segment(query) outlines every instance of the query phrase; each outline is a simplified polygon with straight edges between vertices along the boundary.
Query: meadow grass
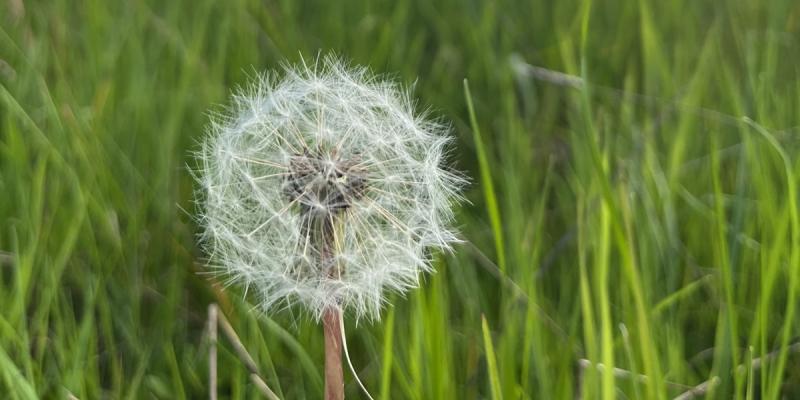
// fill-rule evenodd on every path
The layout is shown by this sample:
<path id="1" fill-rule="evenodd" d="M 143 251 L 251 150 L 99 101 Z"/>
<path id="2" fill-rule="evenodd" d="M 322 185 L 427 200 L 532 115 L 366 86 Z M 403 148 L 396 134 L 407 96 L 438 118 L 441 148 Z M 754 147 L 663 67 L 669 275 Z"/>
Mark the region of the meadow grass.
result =
<path id="1" fill-rule="evenodd" d="M 376 398 L 447 399 L 673 398 L 708 380 L 706 399 L 771 399 L 800 397 L 800 317 L 800 223 L 797 200 L 800 121 L 800 4 L 793 0 L 747 1 L 521 1 L 401 0 L 396 2 L 256 0 L 26 2 L 0 2 L 0 391 L 10 398 L 205 398 L 209 341 L 204 328 L 208 303 L 218 302 L 274 391 L 286 399 L 322 397 L 322 328 L 289 312 L 265 317 L 242 291 L 205 272 L 203 255 L 196 245 L 191 167 L 211 111 L 225 103 L 230 90 L 258 71 L 331 50 L 415 87 L 415 97 L 454 124 L 453 164 L 474 178 L 458 218 L 464 242 L 452 255 L 437 255 L 436 272 L 407 297 L 394 296 L 380 323 L 347 320 L 349 352 L 361 378 Z M 229 344 L 219 345 L 219 394 L 235 400 L 258 395 Z M 348 397 L 361 397 L 354 379 L 346 375 Z"/>

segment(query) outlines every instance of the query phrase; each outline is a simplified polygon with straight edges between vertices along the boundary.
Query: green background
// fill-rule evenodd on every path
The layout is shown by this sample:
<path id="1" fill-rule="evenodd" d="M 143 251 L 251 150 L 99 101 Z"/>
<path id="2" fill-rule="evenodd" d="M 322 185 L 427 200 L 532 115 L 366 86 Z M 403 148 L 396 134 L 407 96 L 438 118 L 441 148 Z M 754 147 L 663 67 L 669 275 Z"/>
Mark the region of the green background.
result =
<path id="1" fill-rule="evenodd" d="M 322 398 L 322 329 L 314 322 L 283 313 L 264 317 L 237 287 L 222 288 L 222 280 L 208 274 L 195 239 L 193 157 L 212 111 L 225 104 L 231 90 L 259 71 L 332 51 L 414 87 L 420 106 L 452 122 L 454 135 L 453 164 L 473 178 L 458 215 L 464 243 L 451 255 L 437 256 L 437 273 L 426 277 L 421 289 L 392 299 L 380 322 L 347 320 L 349 350 L 358 373 L 375 398 L 444 399 L 572 399 L 582 387 L 584 398 L 669 399 L 710 378 L 716 382 L 708 398 L 771 399 L 800 397 L 800 346 L 790 346 L 799 335 L 800 225 L 796 200 L 800 122 L 800 3 L 794 0 L 647 1 L 353 1 L 38 1 L 2 0 L 0 8 L 0 388 L 9 398 L 204 398 L 208 389 L 207 304 L 217 301 L 257 363 L 268 385 L 283 398 Z M 225 398 L 254 398 L 257 393 L 228 341 L 220 339 L 219 394 Z M 346 372 L 348 398 L 362 397 L 350 374 Z"/>

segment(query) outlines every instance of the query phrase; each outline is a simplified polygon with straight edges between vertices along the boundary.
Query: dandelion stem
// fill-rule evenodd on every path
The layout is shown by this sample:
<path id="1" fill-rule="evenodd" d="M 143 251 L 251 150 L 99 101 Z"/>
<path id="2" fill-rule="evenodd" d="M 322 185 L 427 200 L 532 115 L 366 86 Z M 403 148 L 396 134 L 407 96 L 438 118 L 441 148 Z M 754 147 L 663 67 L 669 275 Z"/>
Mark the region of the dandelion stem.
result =
<path id="1" fill-rule="evenodd" d="M 330 307 L 323 313 L 323 323 L 325 346 L 325 400 L 340 400 L 344 399 L 344 389 L 342 359 L 342 341 L 340 321 L 341 321 L 339 308 Z"/>
<path id="2" fill-rule="evenodd" d="M 341 310 L 338 306 L 328 306 L 324 311 L 322 316 L 325 347 L 325 400 L 344 400 L 344 386 L 342 360 Z M 320 261 L 323 270 L 327 271 L 328 277 L 338 280 L 342 275 L 333 263 L 335 244 L 335 235 L 332 214 L 321 218 L 321 238 L 322 244 L 321 248 Z"/>

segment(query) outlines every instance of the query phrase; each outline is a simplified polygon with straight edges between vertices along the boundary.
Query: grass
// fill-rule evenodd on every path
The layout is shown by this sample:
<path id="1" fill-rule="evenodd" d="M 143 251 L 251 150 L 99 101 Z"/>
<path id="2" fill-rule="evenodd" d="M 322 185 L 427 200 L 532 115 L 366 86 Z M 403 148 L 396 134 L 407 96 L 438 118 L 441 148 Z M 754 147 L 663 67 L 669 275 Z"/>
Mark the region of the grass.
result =
<path id="1" fill-rule="evenodd" d="M 225 103 L 230 90 L 257 70 L 274 68 L 281 62 L 332 50 L 414 86 L 416 97 L 453 123 L 457 144 L 452 161 L 474 178 L 458 218 L 466 243 L 452 255 L 437 256 L 437 273 L 426 278 L 422 288 L 392 301 L 381 323 L 347 321 L 349 351 L 362 380 L 376 398 L 542 399 L 595 398 L 673 399 L 690 387 L 712 379 L 707 399 L 772 399 L 800 397 L 800 355 L 792 352 L 800 334 L 800 224 L 796 200 L 800 157 L 800 5 L 795 1 L 539 1 L 253 1 L 25 2 L 5 0 L 0 7 L 0 385 L 9 398 L 200 398 L 206 396 L 208 339 L 204 332 L 207 304 L 217 301 L 259 366 L 268 384 L 282 398 L 321 398 L 322 331 L 313 321 L 294 322 L 290 314 L 260 315 L 238 287 L 225 289 L 204 271 L 195 235 L 191 152 L 203 134 L 209 110 Z M 219 347 L 219 387 L 225 398 L 253 398 L 257 392 L 228 342 Z M 348 397 L 361 397 L 354 379 L 346 376 Z"/>

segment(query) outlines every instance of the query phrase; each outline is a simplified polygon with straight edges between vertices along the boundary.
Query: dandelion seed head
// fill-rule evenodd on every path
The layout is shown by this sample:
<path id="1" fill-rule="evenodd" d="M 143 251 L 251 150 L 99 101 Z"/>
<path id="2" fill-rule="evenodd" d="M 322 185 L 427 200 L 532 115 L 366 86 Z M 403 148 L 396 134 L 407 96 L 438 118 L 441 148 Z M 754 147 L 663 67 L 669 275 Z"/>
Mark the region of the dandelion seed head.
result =
<path id="1" fill-rule="evenodd" d="M 234 282 L 258 292 L 260 303 L 266 311 L 300 305 L 318 320 L 327 307 L 338 307 L 359 317 L 377 318 L 389 292 L 404 292 L 419 285 L 420 274 L 431 271 L 430 251 L 447 250 L 457 239 L 453 227 L 453 210 L 465 179 L 443 166 L 450 138 L 448 126 L 417 113 L 407 91 L 395 83 L 372 74 L 365 68 L 349 66 L 335 57 L 326 57 L 311 65 L 285 66 L 282 76 L 260 74 L 251 85 L 235 93 L 228 111 L 213 118 L 208 136 L 198 154 L 201 165 L 198 175 L 203 243 L 213 262 Z"/>

